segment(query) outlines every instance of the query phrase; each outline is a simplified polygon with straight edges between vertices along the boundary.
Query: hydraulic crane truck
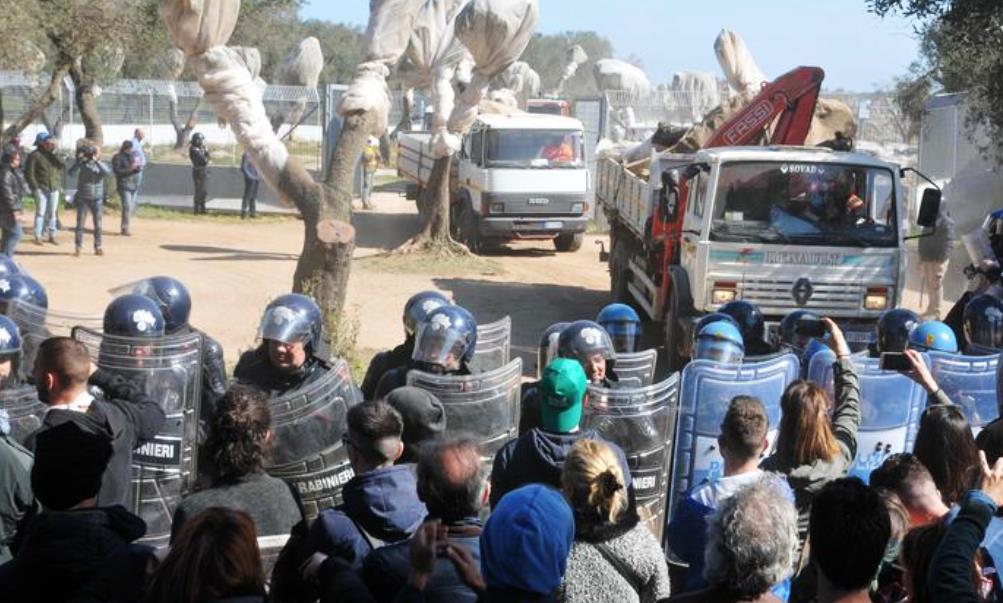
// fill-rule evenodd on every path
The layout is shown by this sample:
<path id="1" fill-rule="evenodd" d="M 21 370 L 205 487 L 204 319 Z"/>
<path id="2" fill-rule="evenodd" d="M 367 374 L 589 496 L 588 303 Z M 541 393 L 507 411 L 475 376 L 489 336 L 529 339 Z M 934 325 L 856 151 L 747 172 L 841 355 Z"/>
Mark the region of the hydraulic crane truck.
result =
<path id="1" fill-rule="evenodd" d="M 663 321 L 668 369 L 679 369 L 690 356 L 693 326 L 700 317 L 735 299 L 744 299 L 760 307 L 772 332 L 784 314 L 803 307 L 838 320 L 857 349 L 867 344 L 878 315 L 900 303 L 905 277 L 903 234 L 905 211 L 900 168 L 868 155 L 804 146 L 825 72 L 815 67 L 800 67 L 765 85 L 753 101 L 719 127 L 703 149 L 691 154 L 653 153 L 647 179 L 616 160 L 602 160 L 597 169 L 596 197 L 610 223 L 610 251 L 600 255 L 609 265 L 613 298 L 636 306 L 653 321 Z M 917 224 L 926 227 L 934 225 L 941 192 L 932 188 L 925 193 Z M 764 140 L 767 146 L 750 146 Z"/>

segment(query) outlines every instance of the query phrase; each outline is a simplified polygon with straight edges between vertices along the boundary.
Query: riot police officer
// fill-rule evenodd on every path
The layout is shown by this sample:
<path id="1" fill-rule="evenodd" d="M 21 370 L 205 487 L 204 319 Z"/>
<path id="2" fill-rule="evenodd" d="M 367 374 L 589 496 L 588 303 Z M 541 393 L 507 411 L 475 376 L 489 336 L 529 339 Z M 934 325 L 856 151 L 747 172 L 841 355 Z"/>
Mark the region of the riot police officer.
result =
<path id="1" fill-rule="evenodd" d="M 735 300 L 722 306 L 718 311 L 732 317 L 738 325 L 744 344 L 745 356 L 762 356 L 771 354 L 773 351 L 765 340 L 765 322 L 763 314 L 757 306 L 747 301 L 741 300 Z"/>
<path id="2" fill-rule="evenodd" d="M 22 273 L 4 276 L 0 277 L 0 313 L 8 315 L 10 304 L 15 301 L 22 301 L 41 308 L 48 308 L 48 299 L 44 287 L 37 281 L 29 275 Z"/>
<path id="3" fill-rule="evenodd" d="M 925 321 L 914 328 L 909 335 L 909 348 L 922 352 L 934 351 L 952 354 L 958 353 L 959 349 L 956 337 L 952 329 L 945 323 L 938 321 Z"/>
<path id="4" fill-rule="evenodd" d="M 641 321 L 636 311 L 629 305 L 615 302 L 604 307 L 597 316 L 596 322 L 602 326 L 611 337 L 615 352 L 620 353 L 632 353 L 637 351 L 641 336 Z"/>
<path id="5" fill-rule="evenodd" d="M 0 314 L 0 389 L 11 389 L 21 384 L 21 372 L 20 367 L 22 347 L 22 340 L 19 328 L 12 320 Z"/>
<path id="6" fill-rule="evenodd" d="M 197 333 L 202 334 L 203 346 L 201 362 L 202 372 L 202 387 L 200 403 L 201 418 L 207 422 L 214 412 L 216 403 L 226 392 L 226 372 L 223 349 L 217 341 L 190 325 L 191 297 L 183 283 L 173 277 L 163 276 L 157 276 L 137 282 L 131 286 L 132 292 L 148 297 L 157 304 L 164 318 L 165 324 L 165 334 L 169 336 Z"/>
<path id="7" fill-rule="evenodd" d="M 576 359 L 581 363 L 591 384 L 608 388 L 613 387 L 619 380 L 615 372 L 616 351 L 609 335 L 600 325 L 593 321 L 581 320 L 570 324 L 560 334 L 558 344 L 558 357 Z"/>
<path id="8" fill-rule="evenodd" d="M 450 300 L 443 294 L 437 291 L 424 291 L 412 296 L 405 305 L 402 320 L 404 326 L 405 338 L 404 342 L 392 350 L 382 352 L 375 355 L 371 361 L 361 386 L 364 399 L 369 400 L 373 399 L 379 380 L 389 371 L 402 367 L 407 366 L 411 359 L 414 349 L 415 338 L 418 326 L 424 322 L 428 314 L 437 308 L 450 305 Z"/>
<path id="9" fill-rule="evenodd" d="M 803 320 L 821 322 L 821 316 L 814 312 L 807 310 L 793 310 L 782 319 L 778 329 L 776 347 L 778 351 L 789 352 L 802 357 L 814 338 L 800 333 L 798 327 L 798 323 Z"/>
<path id="10" fill-rule="evenodd" d="M 966 353 L 970 355 L 990 355 L 998 353 L 1003 347 L 1003 302 L 989 294 L 981 294 L 973 297 L 965 307 L 963 318 L 963 324 L 965 339 L 967 343 Z"/>
<path id="11" fill-rule="evenodd" d="M 871 353 L 871 357 L 879 357 L 883 353 L 902 353 L 908 346 L 910 333 L 921 321 L 920 317 L 911 310 L 898 308 L 886 311 L 880 317 L 876 326 L 876 337 Z"/>
<path id="12" fill-rule="evenodd" d="M 473 357 L 477 340 L 477 322 L 468 310 L 459 306 L 441 306 L 429 312 L 424 323 L 418 324 L 414 348 L 410 362 L 405 366 L 394 369 L 386 373 L 379 381 L 374 397 L 379 399 L 398 387 L 406 385 L 408 371 L 415 369 L 424 372 L 445 375 L 471 375 L 470 363 Z"/>
<path id="13" fill-rule="evenodd" d="M 297 389 L 324 376 L 332 366 L 320 356 L 324 345 L 321 312 L 316 303 L 308 296 L 293 293 L 280 296 L 267 305 L 261 321 L 258 336 L 261 341 L 258 347 L 241 355 L 233 374 L 235 380 L 242 383 L 253 385 L 275 397 Z"/>
<path id="14" fill-rule="evenodd" d="M 115 298 L 106 308 L 103 318 L 102 327 L 105 334 L 119 337 L 142 338 L 153 339 L 165 335 L 165 321 L 159 307 L 154 301 L 140 294 L 126 294 Z"/>
<path id="15" fill-rule="evenodd" d="M 709 360 L 720 363 L 731 364 L 741 364 L 745 355 L 744 339 L 739 329 L 726 321 L 717 321 L 706 325 L 698 332 L 695 353 L 695 358 L 699 360 Z"/>

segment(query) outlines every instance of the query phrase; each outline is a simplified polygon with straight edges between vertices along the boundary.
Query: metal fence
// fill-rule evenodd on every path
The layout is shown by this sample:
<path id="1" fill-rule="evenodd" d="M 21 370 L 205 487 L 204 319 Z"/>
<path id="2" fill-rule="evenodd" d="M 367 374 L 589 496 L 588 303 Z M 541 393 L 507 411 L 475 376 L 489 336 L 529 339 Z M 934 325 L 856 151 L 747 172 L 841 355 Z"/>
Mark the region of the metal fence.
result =
<path id="1" fill-rule="evenodd" d="M 220 124 L 210 105 L 202 100 L 203 90 L 193 81 L 135 80 L 122 79 L 96 88 L 96 102 L 105 142 L 110 148 L 131 137 L 135 128 L 143 128 L 146 134 L 149 160 L 171 163 L 187 163 L 186 154 L 175 149 L 180 138 L 184 143 L 196 130 L 204 135 L 217 163 L 239 163 L 241 150 L 234 134 L 225 124 Z M 262 93 L 266 111 L 291 151 L 309 169 L 320 169 L 323 143 L 324 113 L 318 90 L 305 87 L 268 85 Z M 84 128 L 74 104 L 74 88 L 70 78 L 64 78 L 56 100 L 46 111 L 44 117 L 24 131 L 23 139 L 30 141 L 37 131 L 45 130 L 55 134 L 62 148 L 71 149 L 84 134 Z M 3 96 L 4 119 L 7 124 L 22 114 L 49 83 L 49 75 L 28 76 L 14 72 L 0 72 L 0 92 Z"/>
<path id="2" fill-rule="evenodd" d="M 727 85 L 719 85 L 718 89 L 703 92 L 670 90 L 656 90 L 646 94 L 635 94 L 627 91 L 617 90 L 606 91 L 602 94 L 607 110 L 607 130 L 603 136 L 609 136 L 615 127 L 620 129 L 627 140 L 643 140 L 650 136 L 655 130 L 660 122 L 675 125 L 689 125 L 699 122 L 707 112 L 715 108 L 731 95 Z"/>

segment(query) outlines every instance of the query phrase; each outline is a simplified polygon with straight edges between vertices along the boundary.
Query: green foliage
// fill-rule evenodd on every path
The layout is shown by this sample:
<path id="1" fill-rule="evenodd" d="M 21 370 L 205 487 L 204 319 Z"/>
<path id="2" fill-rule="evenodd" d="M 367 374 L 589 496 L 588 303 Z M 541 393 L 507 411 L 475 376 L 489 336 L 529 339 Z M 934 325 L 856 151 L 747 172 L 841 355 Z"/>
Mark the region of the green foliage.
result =
<path id="1" fill-rule="evenodd" d="M 324 335 L 329 347 L 331 358 L 345 358 L 351 366 L 357 363 L 356 352 L 356 344 L 360 328 L 360 320 L 358 316 L 346 309 L 341 312 L 330 311 L 322 306 L 321 310 L 324 323 Z M 302 293 L 317 299 L 315 292 L 319 287 L 319 281 L 315 279 L 305 283 Z"/>
<path id="2" fill-rule="evenodd" d="M 971 130 L 983 123 L 989 128 L 991 144 L 985 151 L 994 153 L 1003 162 L 1003 3 L 998 0 L 870 0 L 871 9 L 881 15 L 896 12 L 919 19 L 918 33 L 922 41 L 923 64 L 912 71 L 916 77 L 896 91 L 902 93 L 903 102 L 908 106 L 924 91 L 939 88 L 946 92 L 966 92 L 969 110 L 967 127 Z"/>
<path id="3" fill-rule="evenodd" d="M 536 34 L 530 42 L 522 58 L 540 74 L 544 92 L 553 90 L 559 82 L 566 63 L 566 51 L 575 44 L 582 46 L 590 59 L 580 66 L 575 76 L 565 85 L 564 94 L 569 96 L 598 94 L 593 75 L 593 66 L 597 60 L 613 57 L 613 45 L 608 39 L 594 32 L 567 32 L 553 35 Z"/>

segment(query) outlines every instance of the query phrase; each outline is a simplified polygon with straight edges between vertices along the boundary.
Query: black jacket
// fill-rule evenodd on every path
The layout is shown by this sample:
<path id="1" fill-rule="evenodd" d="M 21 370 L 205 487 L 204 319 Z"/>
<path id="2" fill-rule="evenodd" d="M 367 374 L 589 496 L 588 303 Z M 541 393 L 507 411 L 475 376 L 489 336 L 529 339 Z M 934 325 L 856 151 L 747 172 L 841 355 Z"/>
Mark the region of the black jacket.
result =
<path id="1" fill-rule="evenodd" d="M 362 383 L 361 388 L 365 400 L 373 400 L 382 377 L 387 373 L 393 370 L 408 366 L 411 360 L 414 342 L 410 339 L 391 350 L 378 353 L 372 358 Z"/>
<path id="2" fill-rule="evenodd" d="M 189 148 L 189 157 L 194 170 L 205 170 L 207 167 L 211 159 L 210 154 L 207 148 L 203 146 L 199 146 L 191 145 Z"/>
<path id="3" fill-rule="evenodd" d="M 516 439 L 508 441 L 497 453 L 492 467 L 491 480 L 490 505 L 493 509 L 503 496 L 509 492 L 527 484 L 536 483 L 560 488 L 563 465 L 571 447 L 580 439 L 592 439 L 606 442 L 620 459 L 626 483 L 631 484 L 631 475 L 626 458 L 621 448 L 615 444 L 606 440 L 597 431 L 587 430 L 565 434 L 552 433 L 535 427 Z"/>
<path id="4" fill-rule="evenodd" d="M 387 371 L 379 381 L 372 399 L 382 399 L 393 390 L 407 385 L 407 378 L 408 372 L 414 368 L 414 364 L 410 360 L 405 364 Z M 459 370 L 451 374 L 463 376 L 472 374 L 467 364 L 463 364 Z"/>
<path id="5" fill-rule="evenodd" d="M 143 520 L 119 506 L 54 512 L 46 511 L 32 518 L 26 525 L 14 560 L 0 567 L 0 601 L 7 603 L 59 602 L 74 599 L 105 601 L 135 601 L 139 599 L 145 578 L 145 571 L 153 549 L 132 543 L 145 534 L 146 528 Z"/>
<path id="6" fill-rule="evenodd" d="M 85 431 L 105 435 L 111 439 L 113 454 L 104 473 L 98 497 L 98 506 L 105 507 L 116 505 L 130 506 L 131 467 L 134 449 L 154 438 L 163 426 L 166 415 L 156 401 L 126 379 L 100 369 L 91 377 L 90 382 L 105 392 L 105 398 L 96 397 L 86 413 L 61 409 L 52 409 L 47 412 L 39 428 L 27 438 L 26 447 L 33 450 L 35 437 L 41 432 L 67 422 L 74 422 Z"/>
<path id="7" fill-rule="evenodd" d="M 14 539 L 18 524 L 24 516 L 34 508 L 34 497 L 31 486 L 30 473 L 33 462 L 33 455 L 16 441 L 13 436 L 0 431 L 0 564 L 11 559 L 9 548 Z"/>
<path id="8" fill-rule="evenodd" d="M 266 346 L 263 344 L 257 348 L 243 353 L 240 358 L 233 372 L 234 379 L 241 383 L 257 387 L 273 397 L 281 396 L 323 377 L 331 367 L 328 363 L 314 356 L 309 356 L 303 366 L 291 373 L 282 372 L 274 368 L 269 360 Z"/>
<path id="9" fill-rule="evenodd" d="M 13 168 L 9 165 L 4 164 L 0 166 L 0 227 L 9 228 L 14 225 L 14 213 L 23 210 L 22 196 L 26 193 L 24 182 L 17 169 Z"/>
<path id="10" fill-rule="evenodd" d="M 187 519 L 210 507 L 219 507 L 247 511 L 254 520 L 258 537 L 288 535 L 293 527 L 303 519 L 303 513 L 298 500 L 285 482 L 262 471 L 243 476 L 240 480 L 232 484 L 221 484 L 192 494 L 184 498 L 174 513 L 171 533 L 174 538 Z"/>

